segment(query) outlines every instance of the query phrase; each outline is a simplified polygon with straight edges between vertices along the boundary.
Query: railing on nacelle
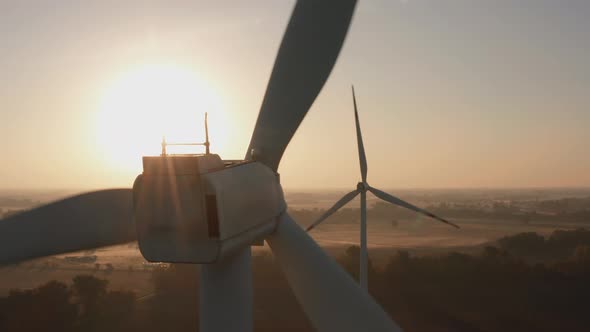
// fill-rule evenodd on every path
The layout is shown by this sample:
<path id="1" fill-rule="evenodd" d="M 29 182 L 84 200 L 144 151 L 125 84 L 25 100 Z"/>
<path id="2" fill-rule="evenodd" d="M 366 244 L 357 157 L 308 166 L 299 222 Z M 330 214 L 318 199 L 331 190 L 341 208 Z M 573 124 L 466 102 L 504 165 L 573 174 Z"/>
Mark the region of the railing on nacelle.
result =
<path id="1" fill-rule="evenodd" d="M 161 155 L 161 156 L 165 156 L 168 155 L 167 152 L 167 147 L 170 146 L 205 146 L 205 154 L 208 155 L 210 154 L 210 145 L 208 131 L 208 115 L 206 111 L 205 114 L 205 119 L 204 123 L 205 127 L 205 142 L 201 143 L 185 143 L 171 142 L 173 143 L 166 142 L 165 136 L 162 137 L 161 148 L 162 146 Z"/>

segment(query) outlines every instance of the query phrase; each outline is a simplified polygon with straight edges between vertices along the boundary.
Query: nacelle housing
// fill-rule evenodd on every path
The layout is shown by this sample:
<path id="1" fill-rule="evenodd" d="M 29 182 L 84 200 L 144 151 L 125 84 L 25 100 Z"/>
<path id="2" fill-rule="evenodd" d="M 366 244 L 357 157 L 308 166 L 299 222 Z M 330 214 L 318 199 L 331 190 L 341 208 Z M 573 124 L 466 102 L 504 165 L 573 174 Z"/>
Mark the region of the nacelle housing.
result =
<path id="1" fill-rule="evenodd" d="M 267 235 L 274 231 L 278 218 L 287 208 L 278 175 L 263 164 L 256 162 L 238 162 L 226 166 L 219 156 L 214 154 L 204 155 L 169 155 L 143 158 L 143 173 L 137 177 L 133 188 L 135 217 L 140 251 L 147 260 L 153 262 L 213 263 L 239 249 L 260 241 Z"/>

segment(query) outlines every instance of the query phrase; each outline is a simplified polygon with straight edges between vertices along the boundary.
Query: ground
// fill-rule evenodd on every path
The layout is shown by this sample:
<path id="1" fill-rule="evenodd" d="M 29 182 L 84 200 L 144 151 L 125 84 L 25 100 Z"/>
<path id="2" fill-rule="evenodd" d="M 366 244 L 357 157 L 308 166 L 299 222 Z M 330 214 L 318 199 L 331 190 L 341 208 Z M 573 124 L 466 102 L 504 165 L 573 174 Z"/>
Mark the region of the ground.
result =
<path id="1" fill-rule="evenodd" d="M 552 224 L 532 221 L 526 224 L 488 220 L 455 220 L 462 228 L 456 229 L 429 219 L 412 220 L 400 220 L 397 227 L 393 227 L 390 222 L 383 220 L 368 220 L 368 239 L 370 256 L 376 266 L 384 266 L 395 249 L 406 249 L 416 255 L 442 253 L 452 251 L 458 251 L 468 253 L 479 252 L 481 247 L 504 236 L 524 232 L 535 232 L 546 235 L 557 229 L 574 229 L 585 225 L 569 223 Z M 92 251 L 73 253 L 35 260 L 0 268 L 0 296 L 7 294 L 10 289 L 18 288 L 23 289 L 32 288 L 51 280 L 70 282 L 75 275 L 90 274 L 110 280 L 110 288 L 115 289 L 133 290 L 141 297 L 153 293 L 152 271 L 157 265 L 145 261 L 138 250 L 136 242 L 132 244 L 102 248 Z M 331 223 L 329 219 L 311 232 L 311 236 L 331 255 L 340 255 L 347 247 L 359 243 L 359 225 L 355 223 Z M 85 263 L 70 262 L 64 258 L 73 256 L 96 256 L 96 261 Z M 269 253 L 268 246 L 252 248 L 254 255 Z"/>

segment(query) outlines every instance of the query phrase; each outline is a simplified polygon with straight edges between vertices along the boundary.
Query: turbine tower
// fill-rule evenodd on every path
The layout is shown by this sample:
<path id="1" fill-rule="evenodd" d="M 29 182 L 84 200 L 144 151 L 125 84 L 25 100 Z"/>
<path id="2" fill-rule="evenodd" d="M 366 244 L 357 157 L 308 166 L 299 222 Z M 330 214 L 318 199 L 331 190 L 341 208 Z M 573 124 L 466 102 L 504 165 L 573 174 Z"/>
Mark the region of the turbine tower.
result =
<path id="1" fill-rule="evenodd" d="M 353 100 L 356 131 L 361 177 L 361 182 L 357 182 L 357 188 L 344 196 L 307 228 L 308 232 L 317 226 L 334 213 L 353 199 L 360 194 L 360 212 L 361 216 L 360 231 L 360 251 L 359 282 L 362 289 L 367 290 L 368 283 L 367 272 L 368 266 L 367 262 L 368 258 L 367 247 L 366 195 L 368 190 L 379 198 L 389 203 L 409 209 L 455 227 L 460 228 L 457 225 L 389 194 L 370 186 L 367 182 L 367 175 L 368 169 L 360 125 L 354 87 L 352 85 L 352 96 Z"/>

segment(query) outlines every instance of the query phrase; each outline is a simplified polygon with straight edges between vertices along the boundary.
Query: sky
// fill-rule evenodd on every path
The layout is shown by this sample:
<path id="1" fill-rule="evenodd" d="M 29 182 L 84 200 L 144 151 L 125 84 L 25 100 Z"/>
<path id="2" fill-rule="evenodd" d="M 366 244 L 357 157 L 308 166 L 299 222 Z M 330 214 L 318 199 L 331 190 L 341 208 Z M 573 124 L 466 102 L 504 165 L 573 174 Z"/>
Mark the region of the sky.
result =
<path id="1" fill-rule="evenodd" d="M 471 0 L 360 1 L 345 44 L 331 76 L 286 151 L 279 170 L 285 189 L 353 188 L 360 178 L 350 88 L 354 83 L 369 166 L 369 183 L 380 188 L 590 187 L 590 37 L 590 2 L 582 0 L 475 1 Z M 0 136 L 1 140 L 0 189 L 40 189 L 129 187 L 141 169 L 141 154 L 159 151 L 161 136 L 179 140 L 203 140 L 202 113 L 209 112 L 213 151 L 225 159 L 241 159 L 247 148 L 274 59 L 294 1 L 5 1 L 0 1 Z"/>

